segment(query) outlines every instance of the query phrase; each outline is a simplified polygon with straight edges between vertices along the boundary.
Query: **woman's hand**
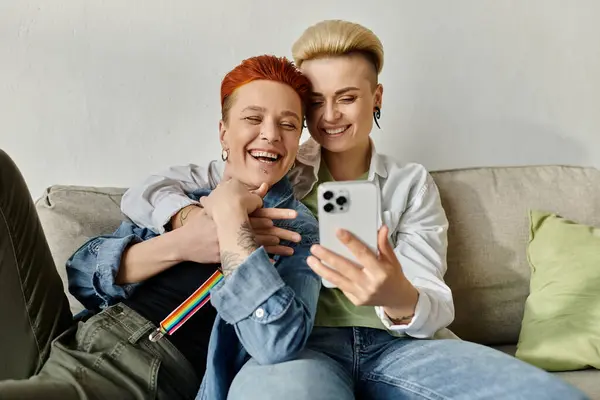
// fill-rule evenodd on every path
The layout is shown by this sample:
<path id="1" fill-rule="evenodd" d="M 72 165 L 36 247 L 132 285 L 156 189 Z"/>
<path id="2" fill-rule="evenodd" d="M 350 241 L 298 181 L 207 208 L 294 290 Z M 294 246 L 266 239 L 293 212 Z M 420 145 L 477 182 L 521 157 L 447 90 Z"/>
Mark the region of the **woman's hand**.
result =
<path id="1" fill-rule="evenodd" d="M 291 247 L 280 245 L 281 240 L 297 243 L 301 241 L 301 235 L 295 232 L 274 226 L 273 220 L 294 219 L 297 217 L 297 211 L 289 209 L 265 208 L 259 208 L 250 215 L 250 223 L 253 228 L 256 235 L 257 243 L 265 247 L 265 249 L 269 254 L 286 256 L 294 254 Z"/>
<path id="2" fill-rule="evenodd" d="M 238 214 L 243 211 L 247 215 L 252 213 L 263 205 L 261 194 L 266 192 L 267 186 L 265 183 L 261 184 L 260 188 L 253 192 L 246 186 L 236 179 L 232 179 L 225 182 L 220 183 L 209 195 L 200 199 L 200 202 L 206 213 L 216 221 L 216 215 L 225 217 L 229 214 Z"/>
<path id="3" fill-rule="evenodd" d="M 335 285 L 357 306 L 383 306 L 386 313 L 395 324 L 408 324 L 412 320 L 418 299 L 418 291 L 408 280 L 403 273 L 402 268 L 387 238 L 388 229 L 385 225 L 378 231 L 378 242 L 379 256 L 375 254 L 363 243 L 352 234 L 344 230 L 338 231 L 338 238 L 352 253 L 358 259 L 358 264 L 338 255 L 319 245 L 314 245 L 311 249 L 312 256 L 308 257 L 308 264 L 317 274 Z M 332 267 L 327 267 L 323 263 Z"/>
<path id="4" fill-rule="evenodd" d="M 220 263 L 220 252 L 215 223 L 205 210 L 200 205 L 190 205 L 179 211 L 172 219 L 172 226 L 174 230 L 185 227 L 188 234 L 183 237 L 194 241 L 194 246 L 187 246 L 186 259 L 202 263 Z M 250 215 L 250 224 L 255 234 L 257 244 L 264 247 L 269 254 L 286 256 L 293 254 L 293 249 L 287 246 L 279 245 L 281 241 L 299 242 L 302 238 L 299 234 L 293 231 L 275 227 L 273 220 L 296 219 L 297 211 L 290 209 L 266 208 L 259 208 Z M 269 189 L 263 184 L 259 189 L 255 190 L 254 194 L 264 197 Z"/>
<path id="5" fill-rule="evenodd" d="M 183 224 L 180 228 L 173 231 L 178 237 L 179 245 L 182 259 L 186 261 L 192 261 L 204 264 L 220 263 L 220 255 L 219 244 L 216 232 L 216 226 L 211 217 L 207 214 L 203 208 L 193 205 L 191 210 L 187 212 Z"/>

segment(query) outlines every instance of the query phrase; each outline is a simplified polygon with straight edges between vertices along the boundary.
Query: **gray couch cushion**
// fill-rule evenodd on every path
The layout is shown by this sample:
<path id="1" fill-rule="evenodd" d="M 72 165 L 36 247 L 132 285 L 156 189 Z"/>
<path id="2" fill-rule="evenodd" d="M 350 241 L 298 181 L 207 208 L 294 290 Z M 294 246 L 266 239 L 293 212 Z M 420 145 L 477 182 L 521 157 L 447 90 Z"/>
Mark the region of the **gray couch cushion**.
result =
<path id="1" fill-rule="evenodd" d="M 65 288 L 73 314 L 77 313 L 83 309 L 82 305 L 68 292 L 65 264 L 68 258 L 83 244 L 92 237 L 102 234 L 112 233 L 118 226 L 124 217 L 120 211 L 120 199 L 125 190 L 121 189 L 68 186 L 52 186 L 44 194 L 36 203 L 36 207 L 55 262 Z"/>
<path id="2" fill-rule="evenodd" d="M 525 300 L 529 292 L 530 269 L 526 257 L 526 249 L 528 241 L 528 210 L 532 208 L 555 212 L 565 217 L 589 225 L 600 226 L 600 173 L 597 169 L 554 166 L 535 167 L 481 168 L 432 173 L 440 189 L 443 205 L 450 220 L 447 282 L 452 289 L 456 308 L 456 318 L 450 329 L 463 339 L 486 344 L 517 343 Z"/>

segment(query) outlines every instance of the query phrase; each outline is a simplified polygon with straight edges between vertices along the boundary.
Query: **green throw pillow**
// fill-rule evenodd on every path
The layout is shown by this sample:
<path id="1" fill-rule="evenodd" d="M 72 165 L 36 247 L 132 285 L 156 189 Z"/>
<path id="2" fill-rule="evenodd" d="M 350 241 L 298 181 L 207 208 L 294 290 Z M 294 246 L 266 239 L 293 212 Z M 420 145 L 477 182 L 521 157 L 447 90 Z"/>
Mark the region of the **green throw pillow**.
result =
<path id="1" fill-rule="evenodd" d="M 530 239 L 527 251 L 528 260 L 532 271 L 529 295 L 526 302 L 524 315 L 516 354 L 517 358 L 549 371 L 564 371 L 582 369 L 589 367 L 600 368 L 600 229 L 582 225 L 562 218 L 554 214 L 537 211 L 530 211 Z"/>

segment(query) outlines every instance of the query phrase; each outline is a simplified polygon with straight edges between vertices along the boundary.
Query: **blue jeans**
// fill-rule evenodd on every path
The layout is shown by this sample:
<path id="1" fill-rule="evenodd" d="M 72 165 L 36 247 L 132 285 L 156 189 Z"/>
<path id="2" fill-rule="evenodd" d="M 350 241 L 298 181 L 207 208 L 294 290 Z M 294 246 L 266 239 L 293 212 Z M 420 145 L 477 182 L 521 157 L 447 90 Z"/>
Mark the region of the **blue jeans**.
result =
<path id="1" fill-rule="evenodd" d="M 375 400 L 398 399 L 535 399 L 556 400 L 587 399 L 585 395 L 566 383 L 548 373 L 491 348 L 459 340 L 421 340 L 409 338 L 394 338 L 385 331 L 367 328 L 315 328 L 306 348 L 298 359 L 274 365 L 259 365 L 253 360 L 248 361 L 235 378 L 228 397 L 235 400 L 274 399 L 295 400 L 299 399 L 322 400 L 371 399 Z"/>

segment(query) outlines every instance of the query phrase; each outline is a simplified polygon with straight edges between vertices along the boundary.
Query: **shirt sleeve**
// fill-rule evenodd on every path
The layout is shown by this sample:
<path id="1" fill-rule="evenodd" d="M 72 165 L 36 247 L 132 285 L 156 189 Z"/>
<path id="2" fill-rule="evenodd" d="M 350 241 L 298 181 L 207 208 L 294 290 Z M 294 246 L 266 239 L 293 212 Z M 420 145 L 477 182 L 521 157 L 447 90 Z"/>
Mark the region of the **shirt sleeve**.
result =
<path id="1" fill-rule="evenodd" d="M 376 312 L 384 325 L 392 334 L 401 335 L 407 335 L 417 338 L 431 338 L 439 330 L 449 325 L 454 320 L 454 305 L 451 290 L 443 280 L 447 267 L 446 263 L 448 222 L 441 201 L 437 187 L 431 176 L 428 173 L 425 182 L 401 218 L 396 233 L 395 253 L 407 278 L 419 292 L 419 296 L 414 316 L 408 325 L 394 325 L 381 306 L 376 308 Z"/>
<path id="2" fill-rule="evenodd" d="M 171 167 L 157 174 L 150 176 L 140 183 L 128 189 L 121 200 L 121 211 L 138 226 L 150 229 L 156 233 L 161 234 L 165 232 L 165 226 L 178 211 L 187 206 L 198 203 L 187 195 L 199 189 L 214 189 L 221 179 L 224 167 L 224 163 L 217 161 L 211 161 L 207 167 L 202 167 L 193 164 Z"/>

